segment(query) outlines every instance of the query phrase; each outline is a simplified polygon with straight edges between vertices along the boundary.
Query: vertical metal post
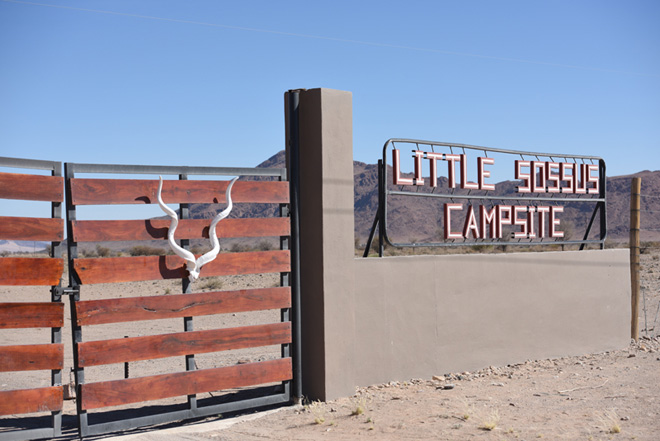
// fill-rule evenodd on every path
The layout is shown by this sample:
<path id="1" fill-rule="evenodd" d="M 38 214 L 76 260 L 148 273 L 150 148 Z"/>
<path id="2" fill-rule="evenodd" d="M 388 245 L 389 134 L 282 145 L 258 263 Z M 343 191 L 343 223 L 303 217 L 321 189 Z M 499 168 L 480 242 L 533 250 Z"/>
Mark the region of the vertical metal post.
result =
<path id="1" fill-rule="evenodd" d="M 280 286 L 285 287 L 291 287 L 291 272 L 282 272 L 280 275 Z M 292 356 L 292 344 L 289 343 L 281 345 L 281 358 L 288 358 Z M 291 308 L 285 308 L 280 310 L 280 318 L 281 322 L 291 322 Z M 291 240 L 290 236 L 280 236 L 280 250 L 290 250 L 290 246 Z M 289 217 L 289 206 L 286 204 L 280 204 L 280 217 L 287 218 Z M 290 397 L 291 397 L 291 386 L 292 380 L 283 381 L 284 393 Z M 286 170 L 280 178 L 280 181 L 286 180 Z"/>
<path id="2" fill-rule="evenodd" d="M 62 410 L 52 412 L 54 435 L 57 436 L 61 435 Z M 60 280 L 57 286 L 51 286 L 51 302 L 62 302 L 62 284 Z M 62 245 L 59 240 L 58 242 L 51 242 L 51 246 L 50 257 L 58 259 L 62 259 Z M 62 202 L 51 202 L 51 218 L 62 219 Z M 62 369 L 51 370 L 51 386 L 62 386 Z M 51 328 L 51 343 L 58 344 L 62 343 L 62 327 Z M 55 163 L 51 175 L 61 177 L 62 175 L 62 163 Z"/>
<path id="3" fill-rule="evenodd" d="M 301 310 L 300 305 L 301 301 L 300 284 L 300 247 L 299 236 L 300 228 L 299 213 L 300 167 L 299 105 L 300 101 L 300 90 L 292 90 L 286 93 L 287 101 L 286 111 L 287 129 L 287 144 L 288 150 L 287 167 L 289 175 L 290 193 L 291 245 L 291 253 L 292 261 L 291 272 L 292 294 L 292 315 L 293 349 L 292 353 L 293 369 L 293 396 L 298 399 L 302 397 L 302 374 L 301 351 Z"/>
<path id="4" fill-rule="evenodd" d="M 600 203 L 600 231 L 601 249 L 605 249 L 605 241 L 607 234 L 607 206 L 606 195 L 607 193 L 606 188 L 607 184 L 606 171 L 606 165 L 604 160 L 600 159 L 599 162 L 599 177 L 601 181 L 599 185 L 600 192 L 599 197 L 606 200 Z"/>
<path id="5" fill-rule="evenodd" d="M 73 295 L 69 296 L 72 328 L 73 356 L 74 367 L 75 387 L 79 437 L 82 438 L 88 434 L 88 420 L 86 411 L 82 408 L 81 387 L 84 382 L 84 368 L 79 366 L 78 347 L 78 343 L 82 343 L 82 327 L 78 325 L 76 304 L 80 299 L 80 282 L 73 266 L 73 259 L 78 258 L 77 244 L 73 239 L 73 223 L 76 219 L 76 208 L 72 201 L 71 186 L 71 181 L 74 177 L 74 165 L 65 162 L 65 195 L 67 214 L 67 242 L 68 258 L 69 280 L 69 288 L 73 290 Z"/>
<path id="6" fill-rule="evenodd" d="M 378 251 L 381 258 L 383 255 L 383 249 L 380 244 L 382 244 L 383 238 L 381 223 L 381 206 L 382 200 L 381 196 L 382 164 L 382 160 L 379 159 L 377 168 L 378 174 L 378 202 L 376 215 L 373 223 L 368 237 L 363 255 L 363 259 L 364 258 L 368 257 L 373 241 L 374 236 L 376 228 L 379 228 L 379 248 Z"/>
<path id="7" fill-rule="evenodd" d="M 379 257 L 383 257 L 384 252 L 385 222 L 386 222 L 385 215 L 385 201 L 386 181 L 385 166 L 386 162 L 382 159 L 378 161 L 378 201 L 379 225 L 378 227 L 379 231 L 379 250 L 378 248 Z"/>
<path id="8" fill-rule="evenodd" d="M 128 379 L 130 375 L 130 371 L 129 362 L 127 361 L 125 362 L 124 363 L 124 378 L 127 379 Z M 125 339 L 130 337 L 128 336 L 124 336 Z"/>
<path id="9" fill-rule="evenodd" d="M 194 354 L 189 354 L 185 356 L 186 367 L 186 371 L 192 371 L 196 370 L 196 366 Z M 189 208 L 189 204 L 179 204 L 180 212 L 179 219 L 187 219 L 190 217 Z M 184 317 L 184 332 L 191 332 L 194 330 L 193 317 Z M 190 280 L 187 277 L 182 279 L 182 291 L 184 294 L 188 294 L 192 292 Z M 197 409 L 197 404 L 196 395 L 188 395 L 188 401 L 189 409 L 193 410 Z M 190 249 L 190 243 L 189 239 L 180 239 L 180 246 L 185 249 Z M 186 174 L 179 174 L 179 180 L 188 180 L 188 175 Z"/>
<path id="10" fill-rule="evenodd" d="M 638 312 L 639 312 L 639 291 L 640 287 L 639 278 L 640 254 L 640 206 L 641 178 L 637 177 L 632 179 L 631 188 L 630 221 L 630 241 L 629 245 L 630 249 L 631 281 L 631 338 L 637 341 L 639 337 Z"/>

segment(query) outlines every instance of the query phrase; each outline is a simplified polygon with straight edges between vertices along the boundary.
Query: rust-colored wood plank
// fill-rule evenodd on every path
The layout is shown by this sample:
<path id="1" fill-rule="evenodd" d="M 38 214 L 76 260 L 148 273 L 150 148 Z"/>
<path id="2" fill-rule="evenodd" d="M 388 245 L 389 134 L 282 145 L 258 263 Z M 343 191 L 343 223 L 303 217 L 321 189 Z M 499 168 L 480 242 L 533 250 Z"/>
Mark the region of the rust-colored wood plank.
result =
<path id="1" fill-rule="evenodd" d="M 64 198 L 63 185 L 63 178 L 61 177 L 24 174 L 6 173 L 0 173 L 0 198 L 5 199 L 27 200 L 40 201 L 63 202 Z"/>
<path id="2" fill-rule="evenodd" d="M 215 260 L 209 263 L 202 268 L 201 276 L 204 277 L 234 275 L 265 273 L 288 272 L 291 270 L 291 258 L 289 250 L 278 250 L 274 251 L 263 251 L 219 254 Z"/>
<path id="3" fill-rule="evenodd" d="M 187 277 L 188 273 L 183 259 L 173 255 L 165 256 L 144 256 L 105 258 L 74 259 L 74 268 L 83 284 L 108 283 L 179 278 Z M 223 253 L 218 255 L 216 259 L 203 267 L 201 273 L 202 277 L 247 274 L 282 272 L 290 272 L 290 252 L 285 249 L 275 251 L 268 251 L 233 253 Z"/>
<path id="4" fill-rule="evenodd" d="M 290 357 L 273 360 L 218 368 L 158 375 L 152 376 L 85 384 L 81 385 L 81 407 L 86 410 L 105 407 L 208 392 L 240 387 L 245 387 L 288 380 L 292 378 L 292 366 Z"/>
<path id="5" fill-rule="evenodd" d="M 37 370 L 43 370 L 62 369 L 63 363 L 63 344 L 38 344 L 36 345 L 28 345 L 0 346 L 0 372 Z"/>
<path id="6" fill-rule="evenodd" d="M 77 205 L 134 204 L 157 204 L 158 180 L 99 179 L 75 178 L 71 180 L 72 204 Z M 163 182 L 162 200 L 168 204 L 191 203 L 226 203 L 225 192 L 229 181 L 167 180 Z M 238 181 L 233 186 L 231 195 L 233 203 L 289 203 L 288 181 Z"/>
<path id="7" fill-rule="evenodd" d="M 59 218 L 40 218 L 18 217 L 0 217 L 0 240 L 16 240 L 39 241 L 62 241 L 64 238 L 63 232 L 64 224 L 64 220 Z"/>
<path id="8" fill-rule="evenodd" d="M 63 399 L 63 390 L 62 386 L 55 386 L 43 388 L 4 391 L 0 391 L 0 415 L 26 414 L 31 413 L 53 411 L 57 411 L 62 409 Z"/>
<path id="9" fill-rule="evenodd" d="M 167 239 L 171 219 L 149 219 L 147 220 L 99 220 L 73 221 L 73 237 L 76 242 L 118 241 L 152 240 Z M 221 221 L 216 229 L 217 237 L 221 238 L 244 237 L 261 237 L 284 236 L 290 235 L 290 222 L 289 218 L 274 217 L 270 218 L 227 219 Z M 175 239 L 191 239 L 208 238 L 211 219 L 185 219 L 179 221 L 175 234 Z"/>
<path id="10" fill-rule="evenodd" d="M 32 302 L 30 303 L 26 302 L 24 303 L 0 303 L 0 329 L 25 328 L 36 328 L 40 327 L 49 328 L 57 328 L 63 326 L 63 318 L 64 304 L 61 302 L 37 303 Z"/>
<path id="11" fill-rule="evenodd" d="M 58 284 L 63 274 L 63 260 L 55 258 L 28 258 L 9 257 L 5 258 L 0 258 L 0 285 L 22 286 L 25 285 L 48 285 L 52 286 Z"/>
<path id="12" fill-rule="evenodd" d="M 270 288 L 189 294 L 134 297 L 83 301 L 75 302 L 78 326 L 159 319 L 186 317 L 250 311 L 291 308 L 291 287 L 275 287 Z"/>
<path id="13" fill-rule="evenodd" d="M 79 365 L 84 367 L 162 358 L 184 355 L 205 353 L 281 344 L 291 343 L 291 322 L 286 322 L 272 324 L 178 333 L 86 342 L 78 343 L 78 351 Z"/>

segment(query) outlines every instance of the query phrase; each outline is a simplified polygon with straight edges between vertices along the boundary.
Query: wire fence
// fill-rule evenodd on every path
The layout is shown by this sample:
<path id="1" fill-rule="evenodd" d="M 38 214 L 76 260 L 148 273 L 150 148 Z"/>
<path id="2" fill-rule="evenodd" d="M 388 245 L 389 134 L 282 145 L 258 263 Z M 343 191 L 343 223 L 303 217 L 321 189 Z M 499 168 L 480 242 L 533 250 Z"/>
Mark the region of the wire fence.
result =
<path id="1" fill-rule="evenodd" d="M 660 253 L 660 218 L 660 195 L 640 193 L 640 216 L 641 258 L 640 272 L 642 301 L 642 314 L 640 318 L 640 334 L 649 337 L 660 335 Z"/>

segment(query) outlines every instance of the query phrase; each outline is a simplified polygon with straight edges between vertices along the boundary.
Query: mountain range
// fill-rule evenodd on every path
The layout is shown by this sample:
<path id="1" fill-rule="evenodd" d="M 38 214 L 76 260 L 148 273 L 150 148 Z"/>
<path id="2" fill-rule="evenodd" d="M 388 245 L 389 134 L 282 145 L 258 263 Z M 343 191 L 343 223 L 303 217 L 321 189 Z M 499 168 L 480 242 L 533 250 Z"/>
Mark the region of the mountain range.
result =
<path id="1" fill-rule="evenodd" d="M 631 183 L 632 177 L 642 177 L 641 218 L 641 241 L 660 241 L 660 171 L 643 171 L 631 175 L 607 177 L 607 208 L 608 240 L 621 243 L 628 242 Z M 442 203 L 447 201 L 432 198 L 391 196 L 388 205 L 388 232 L 392 240 L 403 242 L 422 242 L 437 241 L 441 236 Z M 356 243 L 366 243 L 378 206 L 378 174 L 377 165 L 354 161 L 354 202 Z M 581 238 L 594 208 L 594 203 L 566 203 L 561 218 L 563 229 L 571 239 Z M 268 217 L 279 214 L 279 206 L 275 204 L 236 204 L 230 217 Z M 46 243 L 0 241 L 0 252 L 28 252 L 45 247 Z M 190 212 L 192 218 L 212 218 L 218 211 L 217 205 L 191 204 Z M 506 196 L 516 195 L 517 181 L 503 181 L 496 184 L 494 194 Z M 281 168 L 285 166 L 285 155 L 283 150 L 256 166 L 262 168 Z M 244 243 L 254 246 L 249 239 L 226 240 L 223 248 Z M 130 243 L 107 244 L 116 250 L 130 248 Z M 597 215 L 591 237 L 595 237 L 599 228 Z M 440 177 L 439 186 L 446 185 L 446 178 Z M 274 237 L 270 242 L 271 247 L 278 246 Z M 460 225 L 453 224 L 453 229 L 460 230 Z M 255 180 L 269 178 L 241 178 Z M 160 240 L 158 246 L 167 246 Z M 205 241 L 199 241 L 204 247 Z"/>
<path id="2" fill-rule="evenodd" d="M 630 186 L 632 177 L 642 177 L 641 222 L 641 236 L 643 241 L 660 241 L 660 171 L 643 171 L 632 175 L 608 177 L 606 182 L 607 188 L 607 209 L 608 239 L 617 242 L 625 242 L 629 239 Z M 443 214 L 440 204 L 445 201 L 431 201 L 427 198 L 393 196 L 388 203 L 388 231 L 391 238 L 401 238 L 401 241 L 430 241 L 438 238 L 440 221 Z M 378 205 L 378 174 L 377 165 L 354 161 L 354 183 L 355 237 L 361 243 L 366 242 Z M 567 203 L 561 217 L 565 231 L 575 239 L 581 238 L 590 219 L 595 203 Z M 508 196 L 515 195 L 518 181 L 503 181 L 495 185 L 495 194 Z M 262 163 L 257 167 L 285 167 L 285 151 L 281 151 Z M 256 211 L 250 215 L 258 215 L 265 207 L 245 207 L 244 210 Z M 598 232 L 598 215 L 597 217 L 592 232 Z M 439 178 L 441 187 L 447 178 Z M 210 213 L 203 217 L 211 217 Z"/>

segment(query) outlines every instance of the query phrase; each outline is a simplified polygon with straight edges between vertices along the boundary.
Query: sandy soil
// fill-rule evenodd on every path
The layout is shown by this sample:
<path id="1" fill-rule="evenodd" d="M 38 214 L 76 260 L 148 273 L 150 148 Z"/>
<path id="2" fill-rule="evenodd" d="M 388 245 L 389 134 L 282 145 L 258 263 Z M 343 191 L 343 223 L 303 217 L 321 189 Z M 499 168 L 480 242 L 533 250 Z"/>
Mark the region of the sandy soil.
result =
<path id="1" fill-rule="evenodd" d="M 531 361 L 518 365 L 487 368 L 477 372 L 440 375 L 432 379 L 414 379 L 403 384 L 394 383 L 360 388 L 355 396 L 324 403 L 313 403 L 300 409 L 287 410 L 253 421 L 238 424 L 222 431 L 198 435 L 197 439 L 238 440 L 274 439 L 278 440 L 319 439 L 348 440 L 356 439 L 397 440 L 407 439 L 460 440 L 476 439 L 491 440 L 529 440 L 533 439 L 598 440 L 622 439 L 658 441 L 660 434 L 660 339 L 653 338 L 619 351 L 551 360 Z"/>
<path id="2" fill-rule="evenodd" d="M 258 419 L 239 423 L 221 430 L 199 431 L 158 438 L 156 431 L 144 435 L 145 439 L 287 440 L 292 439 L 330 439 L 343 440 L 369 438 L 380 440 L 418 439 L 462 440 L 471 439 L 498 440 L 564 439 L 569 440 L 660 440 L 660 319 L 657 315 L 660 302 L 660 250 L 651 250 L 642 256 L 642 290 L 646 297 L 646 308 L 641 301 L 640 326 L 642 338 L 627 348 L 603 353 L 549 360 L 531 360 L 518 365 L 488 367 L 476 372 L 450 373 L 438 372 L 435 377 L 359 388 L 354 396 L 323 403 L 308 403 L 302 407 L 291 407 Z M 100 285 L 83 289 L 84 298 L 165 294 L 179 292 L 178 282 L 165 281 L 115 286 Z M 84 339 L 89 340 L 182 331 L 182 320 L 155 321 L 147 327 L 137 324 L 112 329 L 104 326 L 90 327 L 84 331 Z M 195 321 L 195 329 L 237 326 L 255 322 L 264 323 L 278 321 L 278 310 L 257 313 L 211 316 Z M 199 358 L 200 368 L 278 357 L 279 348 L 240 351 Z M 0 373 L 0 390 L 50 384 L 48 372 Z M 131 363 L 131 377 L 185 369 L 179 357 L 155 362 Z M 222 289 L 237 289 L 245 287 L 272 286 L 278 282 L 277 275 L 242 278 L 221 278 Z M 43 291 L 27 288 L 0 287 L 0 301 L 31 301 L 43 296 Z M 1 344 L 48 342 L 48 330 L 37 330 L 19 336 L 13 332 L 0 332 Z M 87 381 L 123 377 L 123 365 L 86 370 Z M 69 313 L 63 333 L 66 355 L 64 377 L 66 383 L 71 364 Z M 65 413 L 74 413 L 74 401 L 66 400 Z M 209 290 L 199 285 L 195 291 Z"/>
<path id="3" fill-rule="evenodd" d="M 359 388 L 354 396 L 325 403 L 308 403 L 301 409 L 288 409 L 261 419 L 237 424 L 228 429 L 195 436 L 198 439 L 235 440 L 296 440 L 317 439 L 340 440 L 364 439 L 385 440 L 479 440 L 530 440 L 534 439 L 591 440 L 660 440 L 660 316 L 660 250 L 651 249 L 641 256 L 641 284 L 646 303 L 640 299 L 640 340 L 626 348 L 610 352 L 557 359 L 528 361 L 522 364 L 485 368 L 477 372 L 441 373 L 431 378 Z"/>

